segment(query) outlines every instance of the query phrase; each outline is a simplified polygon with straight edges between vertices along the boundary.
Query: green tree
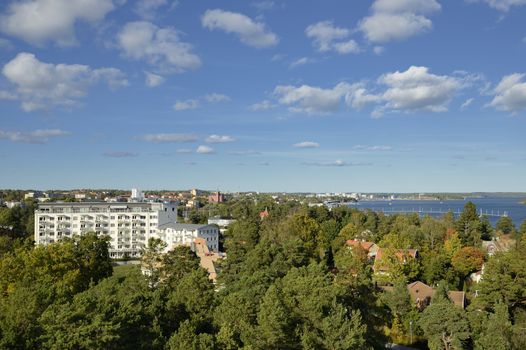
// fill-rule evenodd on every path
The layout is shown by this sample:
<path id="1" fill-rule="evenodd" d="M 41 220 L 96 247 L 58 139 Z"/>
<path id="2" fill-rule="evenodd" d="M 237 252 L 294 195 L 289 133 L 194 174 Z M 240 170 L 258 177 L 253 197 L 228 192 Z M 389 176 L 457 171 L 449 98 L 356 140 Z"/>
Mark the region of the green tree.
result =
<path id="1" fill-rule="evenodd" d="M 471 273 L 477 271 L 481 269 L 484 262 L 485 255 L 484 252 L 477 248 L 468 246 L 462 248 L 453 255 L 451 262 L 454 269 L 460 273 L 463 277 L 463 278 L 467 277 Z"/>
<path id="2" fill-rule="evenodd" d="M 485 321 L 483 327 L 483 331 L 475 342 L 475 350 L 509 350 L 513 348 L 512 343 L 512 324 L 509 315 L 507 306 L 503 303 L 496 304 L 494 313 L 491 313 Z"/>
<path id="3" fill-rule="evenodd" d="M 470 328 L 464 310 L 454 305 L 448 298 L 443 285 L 436 292 L 431 304 L 423 312 L 419 322 L 424 334 L 428 341 L 428 345 L 431 350 L 444 350 L 460 349 L 464 348 L 466 343 L 470 337 Z"/>
<path id="4" fill-rule="evenodd" d="M 507 216 L 503 216 L 498 220 L 496 225 L 496 229 L 504 234 L 510 234 L 515 233 L 516 229 L 511 218 Z"/>
<path id="5" fill-rule="evenodd" d="M 457 220 L 455 224 L 456 229 L 459 234 L 459 237 L 464 245 L 476 246 L 480 243 L 481 237 L 480 227 L 481 223 L 477 211 L 475 204 L 471 202 L 467 202 L 464 207 L 463 211 Z"/>

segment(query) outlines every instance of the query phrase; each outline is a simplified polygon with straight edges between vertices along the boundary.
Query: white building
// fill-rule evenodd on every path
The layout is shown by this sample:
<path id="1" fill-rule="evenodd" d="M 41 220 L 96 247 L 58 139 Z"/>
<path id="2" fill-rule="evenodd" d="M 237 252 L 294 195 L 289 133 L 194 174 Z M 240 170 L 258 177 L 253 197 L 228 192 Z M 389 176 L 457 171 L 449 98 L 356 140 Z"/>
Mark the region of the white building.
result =
<path id="1" fill-rule="evenodd" d="M 137 189 L 138 188 L 133 188 L 131 192 L 131 199 L 134 200 L 140 201 L 144 199 L 144 196 L 141 190 Z"/>
<path id="2" fill-rule="evenodd" d="M 166 251 L 172 250 L 175 246 L 184 245 L 193 246 L 195 238 L 201 238 L 205 241 L 209 251 L 214 252 L 219 252 L 219 230 L 217 226 L 213 225 L 182 224 L 176 223 L 167 223 L 159 226 L 159 238 L 167 243 Z"/>
<path id="3" fill-rule="evenodd" d="M 159 227 L 168 223 L 175 223 L 177 219 L 177 202 L 151 203 L 140 202 L 129 203 L 83 202 L 85 203 L 49 203 L 39 204 L 35 212 L 35 243 L 40 244 L 46 244 L 56 242 L 62 238 L 92 232 L 110 237 L 109 248 L 110 257 L 119 258 L 127 256 L 134 257 L 140 256 L 141 249 L 146 246 L 150 237 L 159 238 Z"/>

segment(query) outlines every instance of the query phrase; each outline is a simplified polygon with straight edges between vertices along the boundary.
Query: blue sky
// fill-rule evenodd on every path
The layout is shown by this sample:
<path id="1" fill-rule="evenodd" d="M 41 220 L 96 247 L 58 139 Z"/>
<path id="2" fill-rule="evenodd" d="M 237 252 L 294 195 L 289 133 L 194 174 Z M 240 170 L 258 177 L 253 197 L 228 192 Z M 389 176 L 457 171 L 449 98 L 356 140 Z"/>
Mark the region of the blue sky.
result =
<path id="1" fill-rule="evenodd" d="M 526 0 L 378 0 L 374 1 L 248 0 L 213 1 L 131 0 L 9 0 L 0 4 L 0 187 L 49 189 L 104 188 L 180 189 L 197 187 L 211 190 L 412 192 L 437 191 L 525 191 L 526 153 Z"/>

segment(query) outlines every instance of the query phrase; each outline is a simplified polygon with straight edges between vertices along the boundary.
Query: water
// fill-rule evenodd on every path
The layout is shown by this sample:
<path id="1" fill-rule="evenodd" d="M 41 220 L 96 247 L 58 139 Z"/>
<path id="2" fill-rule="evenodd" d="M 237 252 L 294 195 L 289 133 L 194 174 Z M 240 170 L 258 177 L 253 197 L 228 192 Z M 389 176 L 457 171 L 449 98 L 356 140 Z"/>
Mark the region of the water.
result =
<path id="1" fill-rule="evenodd" d="M 371 201 L 362 201 L 349 206 L 361 209 L 370 209 L 378 212 L 382 211 L 387 214 L 391 211 L 397 212 L 398 211 L 416 212 L 420 211 L 427 212 L 446 212 L 450 210 L 456 215 L 463 210 L 465 204 L 469 201 L 473 202 L 476 206 L 478 212 L 482 211 L 483 214 L 501 214 L 506 213 L 513 221 L 517 228 L 526 220 L 526 205 L 520 203 L 524 200 L 523 196 L 519 198 L 506 197 L 502 198 L 466 198 L 466 200 L 446 200 L 442 201 L 436 200 L 395 200 L 389 201 L 385 200 Z M 495 216 L 489 216 L 490 221 L 494 226 L 499 218 Z M 444 215 L 439 213 L 429 215 L 436 216 Z"/>

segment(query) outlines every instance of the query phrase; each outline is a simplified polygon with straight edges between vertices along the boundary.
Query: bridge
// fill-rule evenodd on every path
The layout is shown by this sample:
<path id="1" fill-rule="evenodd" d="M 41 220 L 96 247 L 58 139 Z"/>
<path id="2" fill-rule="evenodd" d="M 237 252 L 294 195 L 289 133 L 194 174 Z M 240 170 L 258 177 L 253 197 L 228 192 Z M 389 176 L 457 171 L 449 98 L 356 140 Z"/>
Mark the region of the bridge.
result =
<path id="1" fill-rule="evenodd" d="M 362 207 L 363 210 L 369 209 L 376 212 L 381 212 L 387 215 L 392 214 L 407 214 L 416 213 L 422 216 L 429 215 L 444 215 L 450 212 L 457 216 L 458 216 L 462 213 L 461 209 L 452 210 L 454 209 L 443 209 L 439 208 L 437 209 L 429 208 L 431 209 L 415 207 L 411 208 L 401 208 L 379 207 L 372 207 L 366 208 Z M 508 212 L 499 210 L 488 209 L 484 210 L 480 209 L 479 214 L 480 217 L 484 216 L 491 217 L 508 217 Z"/>

